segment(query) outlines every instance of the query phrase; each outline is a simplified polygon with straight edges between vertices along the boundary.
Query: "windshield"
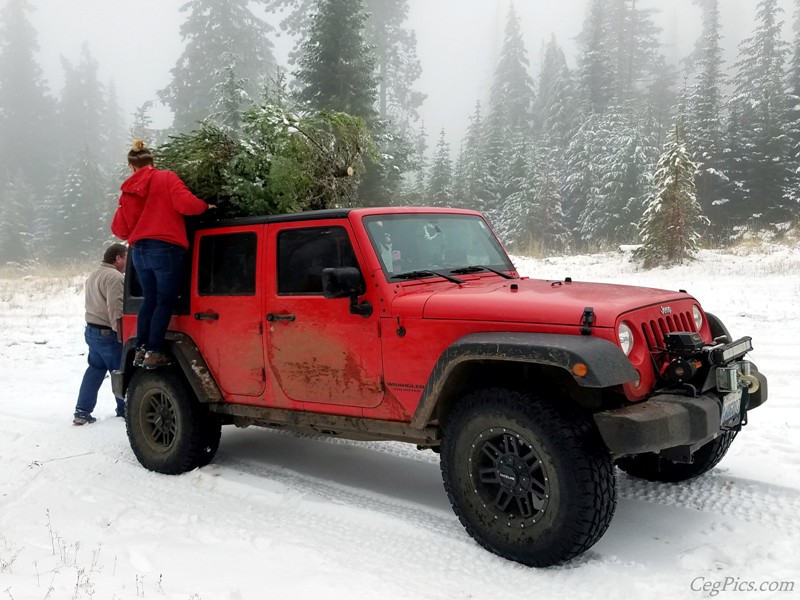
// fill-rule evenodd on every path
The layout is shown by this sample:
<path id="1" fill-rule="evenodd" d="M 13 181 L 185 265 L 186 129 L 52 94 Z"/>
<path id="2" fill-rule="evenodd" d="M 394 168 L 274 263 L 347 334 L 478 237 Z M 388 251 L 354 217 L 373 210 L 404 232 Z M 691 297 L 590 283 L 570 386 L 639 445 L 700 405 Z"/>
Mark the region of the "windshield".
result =
<path id="1" fill-rule="evenodd" d="M 447 272 L 473 266 L 479 266 L 500 271 L 513 271 L 514 267 L 483 219 L 472 215 L 438 214 L 396 214 L 366 217 L 364 223 L 387 278 L 419 272 L 421 277 L 437 275 L 431 271 Z"/>

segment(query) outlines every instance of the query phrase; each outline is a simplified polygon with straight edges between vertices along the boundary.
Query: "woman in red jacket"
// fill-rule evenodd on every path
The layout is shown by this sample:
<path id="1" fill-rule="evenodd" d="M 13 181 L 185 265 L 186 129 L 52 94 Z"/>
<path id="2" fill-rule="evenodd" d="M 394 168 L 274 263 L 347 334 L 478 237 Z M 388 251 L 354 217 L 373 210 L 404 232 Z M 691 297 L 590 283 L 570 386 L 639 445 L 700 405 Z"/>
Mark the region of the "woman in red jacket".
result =
<path id="1" fill-rule="evenodd" d="M 128 242 L 131 247 L 132 260 L 141 285 L 144 299 L 138 313 L 137 328 L 137 350 L 133 365 L 152 369 L 171 364 L 171 357 L 163 351 L 165 335 L 179 290 L 184 260 L 188 244 L 184 216 L 200 214 L 213 207 L 194 196 L 173 171 L 155 169 L 152 153 L 141 140 L 136 140 L 128 154 L 128 161 L 132 174 L 121 186 L 122 193 L 111 227 L 113 234 Z"/>

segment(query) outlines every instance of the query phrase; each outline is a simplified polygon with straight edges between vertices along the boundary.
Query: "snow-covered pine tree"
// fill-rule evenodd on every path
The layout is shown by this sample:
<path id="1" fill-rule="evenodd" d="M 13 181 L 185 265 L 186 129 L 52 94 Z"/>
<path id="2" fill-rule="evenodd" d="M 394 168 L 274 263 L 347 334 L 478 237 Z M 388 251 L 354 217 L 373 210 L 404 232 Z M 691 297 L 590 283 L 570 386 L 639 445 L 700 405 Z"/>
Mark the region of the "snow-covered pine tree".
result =
<path id="1" fill-rule="evenodd" d="M 158 92 L 159 98 L 170 107 L 174 115 L 173 128 L 178 132 L 188 132 L 211 113 L 215 86 L 223 82 L 226 75 L 224 58 L 229 52 L 242 58 L 237 65 L 237 75 L 240 80 L 248 82 L 246 91 L 249 97 L 257 99 L 276 72 L 276 62 L 272 52 L 273 45 L 269 37 L 273 28 L 256 16 L 251 9 L 249 0 L 189 0 L 180 9 L 188 14 L 179 31 L 186 45 L 172 72 L 172 80 L 166 87 Z"/>
<path id="2" fill-rule="evenodd" d="M 302 54 L 298 60 L 299 68 L 295 73 L 300 89 L 298 96 L 307 105 L 317 110 L 330 110 L 344 112 L 361 117 L 370 122 L 374 122 L 377 116 L 375 105 L 377 97 L 377 83 L 374 73 L 375 58 L 364 37 L 364 25 L 367 17 L 362 0 L 320 0 L 317 12 L 313 14 L 307 40 L 302 47 Z"/>
<path id="3" fill-rule="evenodd" d="M 153 101 L 147 101 L 136 108 L 132 115 L 132 123 L 129 132 L 129 141 L 131 142 L 136 139 L 144 140 L 149 147 L 156 147 L 160 141 L 158 131 L 153 128 L 153 120 L 150 114 L 153 105 Z"/>
<path id="4" fill-rule="evenodd" d="M 720 225 L 718 212 L 724 209 L 724 199 L 727 179 L 722 166 L 723 121 L 722 117 L 724 74 L 723 51 L 721 45 L 721 33 L 719 0 L 694 0 L 702 9 L 703 31 L 697 42 L 693 60 L 696 74 L 690 90 L 687 109 L 685 113 L 687 122 L 687 142 L 698 170 L 696 177 L 697 194 L 703 213 L 709 217 L 714 226 Z"/>
<path id="5" fill-rule="evenodd" d="M 691 258 L 696 254 L 702 230 L 710 223 L 702 214 L 696 195 L 694 179 L 696 166 L 691 160 L 677 124 L 672 136 L 658 162 L 653 179 L 653 190 L 646 202 L 646 208 L 639 225 L 639 234 L 643 245 L 633 254 L 635 258 L 644 260 L 645 269 L 657 266 L 668 266 Z"/>
<path id="6" fill-rule="evenodd" d="M 55 122 L 55 103 L 48 93 L 41 69 L 36 59 L 39 49 L 36 32 L 30 22 L 29 16 L 33 8 L 30 0 L 8 0 L 0 10 L 0 141 L 0 168 L 8 172 L 1 178 L 18 180 L 18 173 L 22 172 L 24 181 L 31 185 L 39 196 L 43 196 L 52 177 L 52 165 L 55 160 L 58 144 Z"/>
<path id="7" fill-rule="evenodd" d="M 485 123 L 480 102 L 476 102 L 475 109 L 469 119 L 469 123 L 464 140 L 463 140 L 454 172 L 454 206 L 482 211 L 486 211 L 485 199 L 489 197 L 485 153 Z"/>
<path id="8" fill-rule="evenodd" d="M 586 247 L 586 243 L 581 234 L 581 216 L 589 204 L 599 202 L 601 184 L 600 180 L 601 166 L 600 162 L 606 150 L 602 142 L 605 133 L 599 130 L 600 120 L 597 114 L 588 114 L 576 130 L 564 155 L 564 161 L 566 177 L 562 191 L 562 200 L 568 228 L 572 235 L 571 245 L 576 248 Z"/>
<path id="9" fill-rule="evenodd" d="M 561 205 L 561 177 L 558 171 L 558 159 L 550 149 L 550 142 L 545 136 L 539 145 L 529 147 L 526 159 L 525 175 L 519 183 L 519 189 L 509 197 L 504 208 L 502 226 L 498 226 L 499 235 L 512 251 L 519 253 L 536 254 L 562 251 L 568 247 L 569 235 Z"/>
<path id="10" fill-rule="evenodd" d="M 25 182 L 23 172 L 18 170 L 7 180 L 0 179 L 0 228 L 0 265 L 23 265 L 31 261 L 33 257 L 32 247 L 33 237 L 31 229 L 33 221 L 32 213 L 35 201 L 34 188 Z"/>
<path id="11" fill-rule="evenodd" d="M 426 198 L 427 203 L 433 206 L 445 207 L 450 205 L 453 199 L 452 164 L 450 154 L 450 146 L 446 138 L 444 127 L 440 133 L 434 156 L 427 187 Z"/>
<path id="12" fill-rule="evenodd" d="M 637 119 L 633 105 L 611 107 L 600 122 L 598 132 L 602 137 L 603 149 L 598 158 L 599 191 L 587 200 L 587 205 L 579 219 L 581 237 L 595 245 L 628 243 L 635 234 L 635 227 L 641 216 L 642 203 L 648 192 L 649 176 L 652 166 L 652 144 Z"/>
<path id="13" fill-rule="evenodd" d="M 106 87 L 105 101 L 102 113 L 101 130 L 101 145 L 98 149 L 103 163 L 103 170 L 108 173 L 112 173 L 116 171 L 120 163 L 124 163 L 124 156 L 128 149 L 127 125 L 121 111 L 114 82 L 110 81 Z M 147 143 L 152 143 L 149 138 Z"/>
<path id="14" fill-rule="evenodd" d="M 491 219 L 498 219 L 509 192 L 503 171 L 511 161 L 524 162 L 524 158 L 512 156 L 519 150 L 513 141 L 529 136 L 533 129 L 534 82 L 529 73 L 529 64 L 520 26 L 520 20 L 512 4 L 509 9 L 505 31 L 504 42 L 499 62 L 495 70 L 491 90 L 489 112 L 484 125 L 483 164 L 481 168 L 484 174 L 486 196 L 480 199 L 484 210 Z"/>
<path id="15" fill-rule="evenodd" d="M 575 96 L 573 77 L 567 65 L 563 51 L 553 36 L 546 47 L 538 84 L 538 92 L 534 106 L 534 122 L 537 134 L 546 136 L 548 145 L 565 150 L 576 127 L 576 116 L 579 112 L 579 105 Z"/>
<path id="16" fill-rule="evenodd" d="M 80 60 L 74 65 L 62 56 L 62 64 L 64 71 L 64 84 L 59 103 L 59 114 L 61 125 L 61 138 L 64 142 L 59 145 L 63 159 L 69 161 L 76 148 L 88 147 L 93 149 L 96 157 L 98 152 L 105 150 L 103 129 L 106 108 L 105 91 L 98 77 L 98 63 L 92 56 L 88 44 L 84 43 L 81 48 Z"/>
<path id="17" fill-rule="evenodd" d="M 365 41 L 374 48 L 375 62 L 375 74 L 377 81 L 377 107 L 379 119 L 391 122 L 402 131 L 409 135 L 411 125 L 417 118 L 417 112 L 425 96 L 414 88 L 421 73 L 421 65 L 417 55 L 415 32 L 406 26 L 409 9 L 408 0 L 365 0 L 364 7 L 368 16 L 365 25 Z M 296 38 L 296 45 L 290 56 L 290 63 L 294 65 L 303 53 L 302 48 L 307 41 L 310 31 L 311 17 L 317 9 L 318 2 L 314 0 L 264 0 L 266 10 L 274 12 L 288 10 L 286 17 L 280 22 L 280 27 Z"/>
<path id="18" fill-rule="evenodd" d="M 610 20 L 608 0 L 590 0 L 588 11 L 582 30 L 578 37 L 580 52 L 578 58 L 578 83 L 585 112 L 593 114 L 602 114 L 607 109 L 613 98 L 616 90 L 613 67 L 614 65 L 610 40 Z"/>
<path id="19" fill-rule="evenodd" d="M 233 52 L 225 52 L 221 58 L 221 64 L 214 76 L 216 82 L 212 88 L 212 99 L 209 118 L 233 135 L 241 128 L 243 111 L 254 103 L 247 90 L 253 87 L 248 80 L 240 76 L 238 64 L 243 61 L 239 55 Z"/>
<path id="20" fill-rule="evenodd" d="M 741 43 L 736 67 L 736 86 L 730 102 L 730 112 L 735 118 L 738 125 L 727 142 L 730 152 L 727 158 L 727 168 L 738 180 L 732 200 L 726 207 L 725 216 L 730 224 L 750 219 L 763 226 L 788 220 L 798 212 L 791 198 L 792 164 L 786 117 L 786 102 L 787 92 L 784 71 L 787 45 L 782 36 L 782 9 L 777 0 L 759 0 L 756 9 L 754 34 Z"/>
<path id="21" fill-rule="evenodd" d="M 520 130 L 511 131 L 505 154 L 506 158 L 499 172 L 501 185 L 499 190 L 504 203 L 493 213 L 489 214 L 500 236 L 504 239 L 509 239 L 511 232 L 519 228 L 514 210 L 509 210 L 508 204 L 511 198 L 518 196 L 530 185 L 529 177 L 535 170 L 535 165 L 530 164 L 532 159 L 530 135 L 525 135 Z"/>
<path id="22" fill-rule="evenodd" d="M 566 225 L 566 221 L 562 206 L 561 191 L 563 183 L 563 173 L 559 157 L 548 148 L 552 147 L 548 139 L 544 138 L 540 147 L 536 150 L 539 156 L 535 158 L 537 167 L 534 182 L 534 195 L 536 207 L 530 223 L 530 236 L 540 248 L 543 253 L 562 252 L 570 249 L 570 235 Z"/>
<path id="23" fill-rule="evenodd" d="M 50 216 L 52 258 L 60 260 L 85 260 L 96 256 L 97 250 L 108 237 L 108 225 L 111 217 L 107 200 L 106 179 L 97 167 L 97 159 L 87 145 L 74 152 L 74 160 L 65 174 L 59 193 L 54 199 L 53 212 Z"/>
<path id="24" fill-rule="evenodd" d="M 796 206 L 800 201 L 800 0 L 794 0 L 793 30 L 793 36 L 790 43 L 791 53 L 788 71 L 787 92 L 787 133 L 789 138 L 790 150 L 789 149 L 791 163 L 790 167 L 793 173 L 792 181 L 789 187 L 790 191 L 788 198 Z"/>

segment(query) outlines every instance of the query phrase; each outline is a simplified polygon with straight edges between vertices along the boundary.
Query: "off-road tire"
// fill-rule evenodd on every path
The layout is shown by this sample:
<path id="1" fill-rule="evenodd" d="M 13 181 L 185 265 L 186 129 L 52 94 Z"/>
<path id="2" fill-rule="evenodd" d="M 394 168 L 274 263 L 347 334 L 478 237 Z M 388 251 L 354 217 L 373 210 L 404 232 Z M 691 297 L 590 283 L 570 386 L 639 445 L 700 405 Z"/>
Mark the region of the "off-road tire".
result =
<path id="1" fill-rule="evenodd" d="M 207 464 L 212 460 L 219 444 L 221 423 L 217 415 L 210 414 L 206 407 L 200 404 L 183 378 L 174 369 L 162 369 L 151 371 L 140 369 L 134 374 L 129 388 L 126 421 L 127 433 L 132 450 L 141 464 L 147 469 L 166 474 L 179 474 Z"/>
<path id="2" fill-rule="evenodd" d="M 441 451 L 441 467 L 445 489 L 454 511 L 467 531 L 481 546 L 503 557 L 534 567 L 552 566 L 580 555 L 596 543 L 608 528 L 616 507 L 616 489 L 613 463 L 592 421 L 570 408 L 549 403 L 532 395 L 499 388 L 492 388 L 471 393 L 459 402 L 445 421 Z"/>
<path id="3" fill-rule="evenodd" d="M 736 436 L 737 432 L 732 430 L 723 433 L 697 450 L 694 454 L 692 463 L 678 463 L 653 453 L 641 454 L 620 458 L 617 463 L 620 469 L 631 476 L 646 480 L 673 483 L 681 482 L 701 475 L 713 468 L 722 460 Z"/>

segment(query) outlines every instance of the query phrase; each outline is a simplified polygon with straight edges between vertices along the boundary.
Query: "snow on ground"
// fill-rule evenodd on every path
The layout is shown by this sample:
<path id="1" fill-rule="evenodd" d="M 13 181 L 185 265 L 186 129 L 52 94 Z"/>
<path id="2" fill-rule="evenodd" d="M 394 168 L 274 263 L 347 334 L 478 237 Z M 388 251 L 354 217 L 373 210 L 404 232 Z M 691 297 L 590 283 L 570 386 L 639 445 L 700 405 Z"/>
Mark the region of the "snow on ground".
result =
<path id="1" fill-rule="evenodd" d="M 646 483 L 618 473 L 619 503 L 611 528 L 593 549 L 564 566 L 536 571 L 486 553 L 467 536 L 450 508 L 442 487 L 436 454 L 398 443 L 363 443 L 305 437 L 258 429 L 225 429 L 219 453 L 211 466 L 179 476 L 163 476 L 143 470 L 131 453 L 107 383 L 102 390 L 94 425 L 74 428 L 70 420 L 86 359 L 82 331 L 82 276 L 63 280 L 40 277 L 0 279 L 0 600 L 161 598 L 189 600 L 235 600 L 277 598 L 390 599 L 605 598 L 790 598 L 800 596 L 800 568 L 796 552 L 800 542 L 800 411 L 793 381 L 800 336 L 800 250 L 776 246 L 730 253 L 704 251 L 695 264 L 640 272 L 623 253 L 515 261 L 521 273 L 534 277 L 617 282 L 690 291 L 736 335 L 752 335 L 756 349 L 750 357 L 769 378 L 770 402 L 758 409 L 719 467 L 704 477 L 679 485 Z M 781 582 L 793 582 L 794 591 L 777 591 Z"/>

